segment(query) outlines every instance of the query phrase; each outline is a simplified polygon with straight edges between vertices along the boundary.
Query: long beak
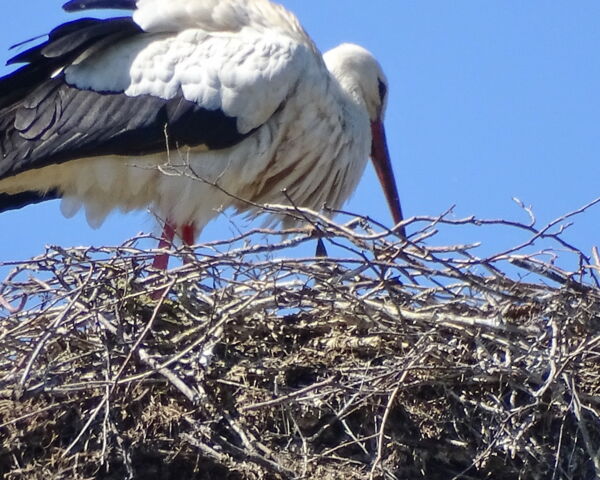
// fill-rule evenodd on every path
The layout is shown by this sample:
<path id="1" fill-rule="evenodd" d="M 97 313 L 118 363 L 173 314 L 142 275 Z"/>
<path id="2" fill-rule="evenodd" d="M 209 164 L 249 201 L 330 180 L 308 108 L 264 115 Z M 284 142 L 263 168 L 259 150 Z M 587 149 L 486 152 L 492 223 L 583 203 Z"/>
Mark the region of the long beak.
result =
<path id="1" fill-rule="evenodd" d="M 371 158 L 383 190 L 394 221 L 396 224 L 404 221 L 397 188 L 387 144 L 384 126 L 382 121 L 378 120 L 371 123 L 372 135 L 372 145 Z M 406 237 L 406 233 L 403 226 L 398 232 L 404 237 Z"/>

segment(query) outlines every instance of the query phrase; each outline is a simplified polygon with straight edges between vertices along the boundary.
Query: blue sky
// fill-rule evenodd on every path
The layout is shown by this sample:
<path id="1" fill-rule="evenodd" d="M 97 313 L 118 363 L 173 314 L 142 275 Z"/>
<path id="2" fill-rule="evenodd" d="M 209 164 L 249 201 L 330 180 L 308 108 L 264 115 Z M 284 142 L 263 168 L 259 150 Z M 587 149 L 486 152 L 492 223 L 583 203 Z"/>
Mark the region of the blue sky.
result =
<path id="1" fill-rule="evenodd" d="M 322 51 L 346 41 L 362 44 L 377 56 L 389 77 L 390 97 L 386 121 L 389 141 L 405 215 L 436 215 L 456 204 L 455 216 L 503 217 L 518 220 L 527 219 L 510 198 L 517 197 L 532 206 L 542 224 L 600 196 L 600 27 L 600 3 L 596 0 L 562 1 L 482 0 L 375 0 L 368 2 L 353 0 L 286 0 L 281 2 L 297 14 Z M 124 216 L 113 214 L 99 231 L 90 229 L 82 215 L 66 221 L 61 215 L 58 201 L 0 214 L 0 261 L 23 259 L 43 252 L 44 245 L 117 245 L 140 231 L 150 232 L 156 227 L 146 212 Z M 0 7 L 0 53 L 8 60 L 8 46 L 46 32 L 74 16 L 62 12 L 60 0 L 30 0 L 26 2 L 4 2 Z M 371 168 L 346 208 L 391 223 L 390 216 Z M 466 243 L 484 241 L 490 250 L 518 242 L 524 237 L 496 229 L 447 230 L 438 241 Z M 593 245 L 599 245 L 600 206 L 579 217 L 565 237 L 589 253 Z M 226 221 L 216 221 L 203 235 L 204 239 L 229 236 L 231 231 Z"/>

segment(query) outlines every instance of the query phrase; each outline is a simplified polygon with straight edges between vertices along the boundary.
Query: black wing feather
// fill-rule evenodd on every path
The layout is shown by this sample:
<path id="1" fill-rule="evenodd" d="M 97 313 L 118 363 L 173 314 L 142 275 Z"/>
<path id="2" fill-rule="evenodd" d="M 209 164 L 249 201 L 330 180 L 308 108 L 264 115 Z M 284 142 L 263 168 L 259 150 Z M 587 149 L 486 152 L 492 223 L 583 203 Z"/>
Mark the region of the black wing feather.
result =
<path id="1" fill-rule="evenodd" d="M 0 110 L 15 104 L 34 89 L 50 78 L 58 69 L 67 65 L 87 50 L 101 42 L 115 42 L 125 37 L 129 37 L 143 33 L 140 27 L 129 17 L 124 17 L 107 20 L 86 18 L 67 23 L 55 29 L 50 33 L 46 42 L 25 51 L 10 59 L 8 64 L 24 63 L 28 64 L 0 79 Z M 61 43 L 64 37 L 75 39 L 71 45 Z M 43 52 L 47 49 L 53 54 L 48 58 Z M 53 46 L 57 42 L 62 45 L 60 54 L 58 48 Z M 1 110 L 0 115 L 5 115 Z"/>
<path id="2" fill-rule="evenodd" d="M 16 55 L 7 61 L 7 65 L 22 63 L 32 63 L 40 61 L 51 63 L 50 59 L 56 59 L 58 63 L 66 64 L 79 54 L 84 51 L 100 39 L 109 37 L 114 41 L 127 36 L 143 33 L 142 29 L 129 17 L 112 18 L 108 21 L 103 19 L 85 18 L 66 23 L 52 30 L 48 35 L 48 40 Z"/>
<path id="3" fill-rule="evenodd" d="M 0 193 L 0 212 L 19 209 L 28 205 L 39 203 L 60 198 L 59 192 L 55 190 L 44 193 L 36 192 L 24 192 L 16 194 L 6 194 Z"/>
<path id="4" fill-rule="evenodd" d="M 63 5 L 63 9 L 68 12 L 95 9 L 113 9 L 136 10 L 136 0 L 71 0 Z"/>

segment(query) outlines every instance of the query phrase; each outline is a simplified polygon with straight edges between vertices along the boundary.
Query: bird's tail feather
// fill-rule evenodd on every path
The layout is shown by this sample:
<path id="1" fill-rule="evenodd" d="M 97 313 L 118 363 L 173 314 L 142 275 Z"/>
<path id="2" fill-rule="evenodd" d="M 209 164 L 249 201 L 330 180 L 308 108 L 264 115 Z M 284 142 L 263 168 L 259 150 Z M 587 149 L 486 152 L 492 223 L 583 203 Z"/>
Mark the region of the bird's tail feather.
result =
<path id="1" fill-rule="evenodd" d="M 10 210 L 16 210 L 31 204 L 40 203 L 46 201 L 60 198 L 59 192 L 55 190 L 52 190 L 45 193 L 43 193 L 32 191 L 28 191 L 15 194 L 0 193 L 0 213 Z"/>

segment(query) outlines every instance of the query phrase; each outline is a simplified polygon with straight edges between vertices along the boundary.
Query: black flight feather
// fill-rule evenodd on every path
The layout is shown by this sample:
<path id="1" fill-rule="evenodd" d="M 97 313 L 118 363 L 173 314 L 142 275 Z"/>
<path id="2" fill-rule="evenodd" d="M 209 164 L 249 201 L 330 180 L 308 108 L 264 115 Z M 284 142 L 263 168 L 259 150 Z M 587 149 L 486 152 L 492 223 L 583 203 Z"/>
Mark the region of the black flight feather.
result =
<path id="1" fill-rule="evenodd" d="M 72 12 L 77 11 L 93 9 L 113 9 L 136 10 L 136 0 L 71 0 L 63 5 L 63 9 L 68 12 Z"/>
<path id="2" fill-rule="evenodd" d="M 0 193 L 0 212 L 19 209 L 28 205 L 39 203 L 60 198 L 59 192 L 55 190 L 44 193 L 34 192 L 29 191 L 16 194 L 8 194 Z"/>

